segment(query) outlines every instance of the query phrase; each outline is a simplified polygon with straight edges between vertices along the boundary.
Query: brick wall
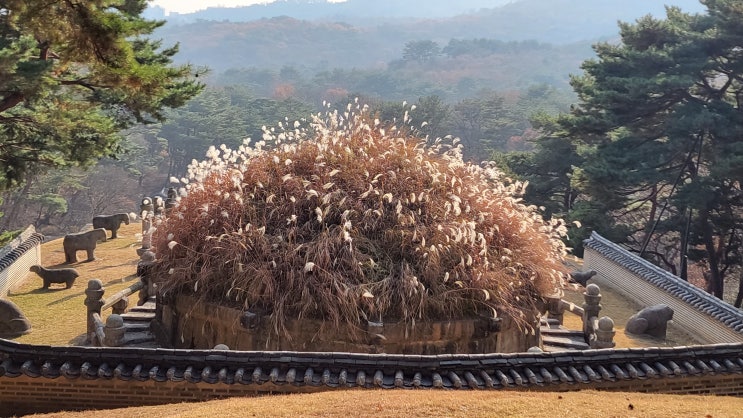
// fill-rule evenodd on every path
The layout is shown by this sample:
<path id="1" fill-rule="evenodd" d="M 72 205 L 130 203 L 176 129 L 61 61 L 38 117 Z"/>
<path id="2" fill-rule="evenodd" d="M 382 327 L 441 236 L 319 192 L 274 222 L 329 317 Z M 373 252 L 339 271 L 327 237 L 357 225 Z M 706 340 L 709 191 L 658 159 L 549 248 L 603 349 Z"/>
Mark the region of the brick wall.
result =
<path id="1" fill-rule="evenodd" d="M 71 410 L 118 408 L 134 406 L 201 401 L 220 398 L 253 396 L 271 393 L 310 393 L 325 390 L 343 390 L 324 387 L 307 387 L 288 385 L 279 386 L 267 382 L 261 385 L 219 384 L 178 382 L 130 381 L 98 379 L 94 380 L 58 378 L 54 379 L 44 379 L 23 376 L 14 378 L 0 377 L 0 416 Z M 528 388 L 533 391 L 569 391 L 583 389 L 679 394 L 706 394 L 743 396 L 743 374 L 721 375 L 669 377 L 646 379 L 636 379 L 614 382 L 566 383 Z"/>
<path id="2" fill-rule="evenodd" d="M 253 396 L 262 394 L 287 392 L 298 393 L 316 392 L 320 389 L 309 387 L 279 386 L 268 383 L 252 386 L 184 382 L 124 381 L 117 379 L 97 379 L 93 380 L 60 378 L 52 379 L 45 379 L 23 376 L 12 378 L 0 377 L 0 416 L 22 415 L 34 413 L 42 413 L 66 410 L 102 409 L 201 401 L 219 398 Z"/>

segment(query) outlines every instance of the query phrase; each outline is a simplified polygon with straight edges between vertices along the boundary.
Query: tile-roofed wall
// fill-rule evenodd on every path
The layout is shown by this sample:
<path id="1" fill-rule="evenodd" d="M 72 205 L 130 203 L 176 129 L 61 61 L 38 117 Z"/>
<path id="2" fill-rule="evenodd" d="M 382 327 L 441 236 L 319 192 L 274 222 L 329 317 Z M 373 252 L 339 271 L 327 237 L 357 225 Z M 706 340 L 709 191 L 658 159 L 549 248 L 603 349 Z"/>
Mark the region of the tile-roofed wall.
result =
<path id="1" fill-rule="evenodd" d="M 34 346 L 0 339 L 0 404 L 7 408 L 26 408 L 35 411 L 58 408 L 74 409 L 129 406 L 136 404 L 163 403 L 270 392 L 299 392 L 351 388 L 387 388 L 568 390 L 582 388 L 681 393 L 716 393 L 743 396 L 743 343 L 685 347 L 606 349 L 570 352 L 538 353 L 436 355 L 432 356 L 317 352 L 290 352 L 129 348 L 65 347 Z M 65 390 L 48 389 L 56 385 Z M 74 400 L 69 400 L 71 392 L 75 392 Z"/>
<path id="2" fill-rule="evenodd" d="M 5 246 L 0 249 L 0 297 L 5 296 L 10 287 L 24 279 L 29 272 L 29 267 L 35 264 L 39 264 L 41 256 L 40 249 L 40 245 L 44 239 L 43 235 L 36 232 L 34 226 L 30 226 L 17 237 Z"/>
<path id="3" fill-rule="evenodd" d="M 743 311 L 732 306 L 630 252 L 618 245 L 593 232 L 589 239 L 584 241 L 584 270 L 594 270 L 599 273 L 592 279 L 601 286 L 607 285 L 645 306 L 660 304 L 666 304 L 675 310 L 672 325 L 687 333 L 702 343 L 743 342 Z"/>

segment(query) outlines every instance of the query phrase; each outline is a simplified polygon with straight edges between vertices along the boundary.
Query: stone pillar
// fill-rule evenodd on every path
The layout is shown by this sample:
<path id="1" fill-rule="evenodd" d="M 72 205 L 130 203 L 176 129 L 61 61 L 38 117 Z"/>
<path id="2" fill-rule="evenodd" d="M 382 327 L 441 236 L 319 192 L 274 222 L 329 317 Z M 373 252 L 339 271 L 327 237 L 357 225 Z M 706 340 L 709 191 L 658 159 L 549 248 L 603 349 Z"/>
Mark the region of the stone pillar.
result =
<path id="1" fill-rule="evenodd" d="M 122 345 L 124 339 L 124 335 L 126 331 L 123 318 L 117 314 L 113 314 L 108 316 L 105 327 L 105 336 L 104 345 L 110 347 L 117 347 Z"/>
<path id="2" fill-rule="evenodd" d="M 605 316 L 598 319 L 598 329 L 595 331 L 596 339 L 591 341 L 591 348 L 613 348 L 616 344 L 613 340 L 615 335 L 614 322 L 611 318 Z"/>
<path id="3" fill-rule="evenodd" d="M 547 304 L 548 314 L 548 318 L 552 319 L 556 319 L 561 326 L 563 324 L 564 314 L 564 309 L 561 303 L 561 297 L 550 297 Z"/>
<path id="4" fill-rule="evenodd" d="M 169 216 L 173 209 L 177 204 L 177 193 L 176 188 L 170 187 L 167 192 L 167 197 L 164 204 L 165 212 L 165 216 Z"/>
<path id="5" fill-rule="evenodd" d="M 140 256 L 141 260 L 137 263 L 137 269 L 136 273 L 140 280 L 143 284 L 143 288 L 139 291 L 139 298 L 138 305 L 143 305 L 148 299 L 156 294 L 155 284 L 151 276 L 151 270 L 155 263 L 155 254 L 151 251 L 144 251 Z"/>
<path id="6" fill-rule="evenodd" d="M 103 296 L 105 289 L 102 283 L 99 279 L 93 279 L 88 281 L 88 285 L 85 291 L 86 297 L 84 303 L 87 308 L 87 344 L 91 344 L 95 340 L 96 326 L 92 316 L 94 313 L 101 314 L 101 309 L 105 303 Z"/>
<path id="7" fill-rule="evenodd" d="M 140 214 L 142 225 L 142 247 L 137 250 L 137 254 L 141 257 L 143 253 L 150 250 L 151 244 L 151 231 L 153 223 L 154 206 L 153 201 L 150 197 L 144 197 L 141 202 L 140 207 Z"/>
<path id="8" fill-rule="evenodd" d="M 584 295 L 585 301 L 582 306 L 584 310 L 583 323 L 583 330 L 586 341 L 590 341 L 594 335 L 593 322 L 593 318 L 598 318 L 599 312 L 602 308 L 600 304 L 601 299 L 600 288 L 595 284 L 589 284 L 586 288 Z"/>

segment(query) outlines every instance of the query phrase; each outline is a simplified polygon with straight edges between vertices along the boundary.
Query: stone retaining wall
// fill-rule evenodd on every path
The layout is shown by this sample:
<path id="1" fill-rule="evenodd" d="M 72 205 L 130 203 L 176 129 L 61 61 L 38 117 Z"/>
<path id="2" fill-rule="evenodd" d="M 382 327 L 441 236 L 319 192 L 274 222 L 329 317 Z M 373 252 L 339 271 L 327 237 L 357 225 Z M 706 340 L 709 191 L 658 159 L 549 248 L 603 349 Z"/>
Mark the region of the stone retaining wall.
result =
<path id="1" fill-rule="evenodd" d="M 158 301 L 155 328 L 159 344 L 164 347 L 207 349 L 222 343 L 235 350 L 258 350 L 417 354 L 431 355 L 442 354 L 509 352 L 522 352 L 533 346 L 539 346 L 538 332 L 526 333 L 509 318 L 490 319 L 482 318 L 445 321 L 421 321 L 413 325 L 398 323 L 369 323 L 365 329 L 358 329 L 355 334 L 337 329 L 330 323 L 310 319 L 288 320 L 284 322 L 291 339 L 276 334 L 267 317 L 256 315 L 247 316 L 244 311 L 209 303 L 198 302 L 192 297 L 181 295 L 169 303 Z"/>

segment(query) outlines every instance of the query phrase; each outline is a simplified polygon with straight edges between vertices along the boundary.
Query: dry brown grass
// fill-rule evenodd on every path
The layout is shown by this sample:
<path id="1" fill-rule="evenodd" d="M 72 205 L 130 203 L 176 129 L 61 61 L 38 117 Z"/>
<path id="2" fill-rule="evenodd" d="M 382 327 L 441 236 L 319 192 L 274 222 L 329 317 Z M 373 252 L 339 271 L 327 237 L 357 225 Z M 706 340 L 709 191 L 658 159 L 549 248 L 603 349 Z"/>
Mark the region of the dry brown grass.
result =
<path id="1" fill-rule="evenodd" d="M 536 209 L 522 204 L 519 198 L 523 185 L 507 181 L 493 166 L 478 166 L 463 162 L 459 148 L 443 142 L 429 147 L 424 139 L 409 134 L 407 130 L 378 125 L 362 106 L 353 105 L 345 115 L 331 114 L 312 120 L 311 129 L 285 127 L 265 132 L 271 148 L 212 149 L 206 161 L 192 165 L 188 192 L 170 217 L 156 229 L 155 240 L 159 260 L 153 271 L 164 293 L 186 293 L 225 305 L 271 313 L 272 329 L 282 330 L 285 318 L 317 318 L 341 328 L 360 326 L 365 320 L 420 321 L 474 316 L 509 316 L 526 328 L 536 311 L 537 297 L 555 293 L 562 278 L 564 247 L 558 236 L 565 228 L 559 221 L 545 223 Z"/>
<path id="2" fill-rule="evenodd" d="M 714 418 L 739 417 L 743 406 L 743 399 L 730 397 L 642 394 L 621 392 L 613 393 L 590 391 L 562 392 L 458 391 L 352 390 L 312 394 L 276 395 L 254 398 L 235 398 L 192 404 L 179 404 L 111 410 L 105 411 L 106 416 L 124 416 L 128 418 L 171 417 L 209 417 L 217 415 L 221 418 L 264 417 L 401 417 L 405 416 L 446 417 L 509 417 L 532 418 L 581 417 L 641 417 L 670 418 L 687 417 Z M 36 416 L 70 418 L 99 418 L 102 412 L 87 411 L 50 414 Z"/>
<path id="3" fill-rule="evenodd" d="M 61 238 L 44 243 L 41 248 L 42 266 L 53 268 L 73 267 L 81 274 L 70 289 L 65 289 L 63 285 L 53 284 L 48 290 L 42 289 L 42 279 L 30 272 L 23 282 L 10 289 L 8 298 L 20 307 L 32 325 L 32 332 L 16 339 L 19 343 L 65 345 L 79 345 L 84 342 L 86 327 L 85 291 L 89 279 L 100 279 L 104 284 L 106 291 L 104 297 L 112 295 L 117 291 L 130 285 L 135 278 L 137 260 L 136 249 L 142 244 L 137 242 L 135 234 L 141 233 L 141 225 L 137 223 L 121 226 L 117 239 L 98 244 L 96 251 L 96 260 L 91 262 L 80 262 L 69 265 L 64 265 L 64 254 Z M 78 260 L 85 260 L 84 252 L 78 252 Z M 137 300 L 132 300 L 129 304 L 135 304 Z"/>

